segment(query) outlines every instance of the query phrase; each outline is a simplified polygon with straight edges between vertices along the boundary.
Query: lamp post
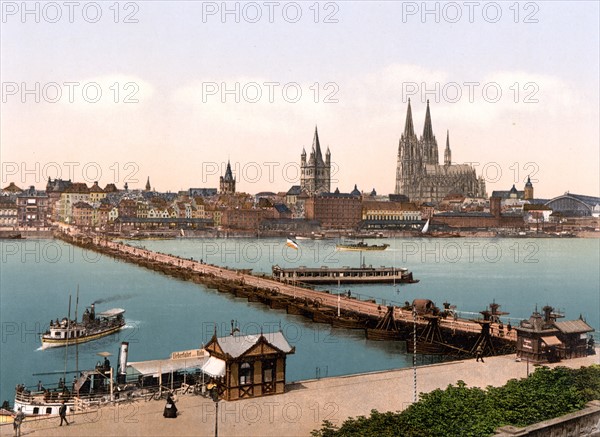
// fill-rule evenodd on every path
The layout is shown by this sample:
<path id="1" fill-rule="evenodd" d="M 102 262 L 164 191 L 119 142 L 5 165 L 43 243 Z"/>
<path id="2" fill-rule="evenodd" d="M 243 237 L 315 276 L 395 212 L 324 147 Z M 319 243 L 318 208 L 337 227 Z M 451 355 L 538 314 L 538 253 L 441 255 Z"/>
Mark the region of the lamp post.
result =
<path id="1" fill-rule="evenodd" d="M 218 385 L 214 384 L 210 391 L 210 395 L 215 405 L 215 437 L 218 437 L 218 408 L 219 396 L 217 386 Z"/>
<path id="2" fill-rule="evenodd" d="M 417 322 L 417 313 L 416 306 L 413 305 L 412 316 L 413 314 L 413 402 L 416 403 L 417 401 L 417 339 L 416 328 Z"/>

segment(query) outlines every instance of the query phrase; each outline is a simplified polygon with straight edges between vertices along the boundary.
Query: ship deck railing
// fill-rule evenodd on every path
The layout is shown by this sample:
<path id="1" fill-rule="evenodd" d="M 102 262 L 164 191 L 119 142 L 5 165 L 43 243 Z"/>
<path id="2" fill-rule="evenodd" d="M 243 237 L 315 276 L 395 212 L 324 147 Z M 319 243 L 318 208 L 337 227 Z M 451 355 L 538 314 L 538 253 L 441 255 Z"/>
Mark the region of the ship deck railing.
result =
<path id="1" fill-rule="evenodd" d="M 72 402 L 76 399 L 80 399 L 82 401 L 92 401 L 96 399 L 100 399 L 107 396 L 109 392 L 103 391 L 99 391 L 95 393 L 83 395 L 77 395 L 76 393 L 69 391 L 60 392 L 54 391 L 34 391 L 24 390 L 15 392 L 15 399 L 16 401 L 33 405 L 42 405 L 50 403 L 62 403 L 62 401 Z"/>

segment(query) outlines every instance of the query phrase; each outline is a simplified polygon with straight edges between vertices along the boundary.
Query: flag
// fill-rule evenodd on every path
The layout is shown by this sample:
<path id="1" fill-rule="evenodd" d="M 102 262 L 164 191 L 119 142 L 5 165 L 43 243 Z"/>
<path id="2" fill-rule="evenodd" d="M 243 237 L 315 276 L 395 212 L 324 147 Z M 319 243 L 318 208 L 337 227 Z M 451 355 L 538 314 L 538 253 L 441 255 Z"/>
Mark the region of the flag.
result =
<path id="1" fill-rule="evenodd" d="M 293 239 L 289 238 L 288 237 L 286 244 L 287 246 L 292 248 L 296 250 L 298 250 L 298 245 Z"/>

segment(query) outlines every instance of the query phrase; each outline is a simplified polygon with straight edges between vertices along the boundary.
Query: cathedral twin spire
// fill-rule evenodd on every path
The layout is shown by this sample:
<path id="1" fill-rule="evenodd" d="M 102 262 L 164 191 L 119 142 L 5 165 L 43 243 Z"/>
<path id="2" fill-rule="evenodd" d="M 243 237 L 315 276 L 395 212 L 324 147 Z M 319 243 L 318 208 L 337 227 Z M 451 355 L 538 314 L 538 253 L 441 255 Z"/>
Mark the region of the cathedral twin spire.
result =
<path id="1" fill-rule="evenodd" d="M 410 103 L 410 97 L 408 100 L 408 106 L 406 119 L 405 123 L 404 136 L 406 139 L 411 138 L 415 136 L 414 131 L 412 116 L 411 104 Z"/>
<path id="2" fill-rule="evenodd" d="M 435 138 L 432 127 L 430 111 L 429 102 L 429 100 L 427 100 L 426 116 L 425 121 L 423 133 L 423 137 L 422 138 L 426 140 L 434 140 Z"/>
<path id="3" fill-rule="evenodd" d="M 418 145 L 421 150 L 422 163 L 427 164 L 438 164 L 439 162 L 437 143 L 435 136 L 433 132 L 430 109 L 429 100 L 427 100 L 426 114 L 423 132 Z M 402 136 L 406 141 L 416 140 L 416 136 L 414 132 L 411 103 L 409 98 L 404 132 Z M 449 139 L 449 133 L 447 133 L 447 141 L 445 155 L 445 164 L 446 162 L 446 153 L 450 158 Z"/>

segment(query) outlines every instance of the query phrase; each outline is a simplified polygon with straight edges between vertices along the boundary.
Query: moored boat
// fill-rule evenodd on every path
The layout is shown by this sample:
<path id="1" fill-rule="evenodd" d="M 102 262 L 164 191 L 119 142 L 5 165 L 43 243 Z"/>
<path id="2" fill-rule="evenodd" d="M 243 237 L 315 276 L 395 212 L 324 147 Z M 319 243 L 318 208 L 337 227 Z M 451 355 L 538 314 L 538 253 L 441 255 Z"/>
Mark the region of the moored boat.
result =
<path id="1" fill-rule="evenodd" d="M 275 264 L 272 269 L 274 279 L 286 283 L 327 284 L 375 283 L 414 283 L 419 282 L 407 268 L 362 266 L 357 268 L 350 267 L 332 268 L 325 267 L 315 268 L 311 268 L 302 266 L 298 268 L 282 268 Z"/>
<path id="2" fill-rule="evenodd" d="M 338 317 L 333 317 L 331 322 L 333 327 L 351 329 L 364 329 L 367 324 L 367 320 L 358 316 L 353 316 L 341 315 Z"/>
<path id="3" fill-rule="evenodd" d="M 109 401 L 112 391 L 112 376 L 113 370 L 110 366 L 110 362 L 106 358 L 104 363 L 98 363 L 94 369 L 80 372 L 74 376 L 72 383 L 68 383 L 61 377 L 56 385 L 50 387 L 38 386 L 30 388 L 21 384 L 17 385 L 15 392 L 14 412 L 20 408 L 26 416 L 39 416 L 58 415 L 60 407 L 64 404 L 68 411 L 73 411 L 78 403 L 82 405 L 91 403 L 98 404 Z"/>
<path id="4" fill-rule="evenodd" d="M 366 338 L 370 340 L 379 341 L 398 341 L 402 340 L 400 332 L 396 330 L 392 330 L 373 328 L 366 328 Z"/>
<path id="5" fill-rule="evenodd" d="M 366 243 L 362 242 L 356 243 L 341 243 L 336 245 L 336 249 L 342 251 L 382 251 L 388 248 L 389 244 L 374 245 L 370 245 Z"/>
<path id="6" fill-rule="evenodd" d="M 392 340 L 397 341 L 402 340 L 400 328 L 397 323 L 394 317 L 394 306 L 388 306 L 386 314 L 382 317 L 375 328 L 366 328 L 366 337 L 370 340 L 381 341 Z"/>

